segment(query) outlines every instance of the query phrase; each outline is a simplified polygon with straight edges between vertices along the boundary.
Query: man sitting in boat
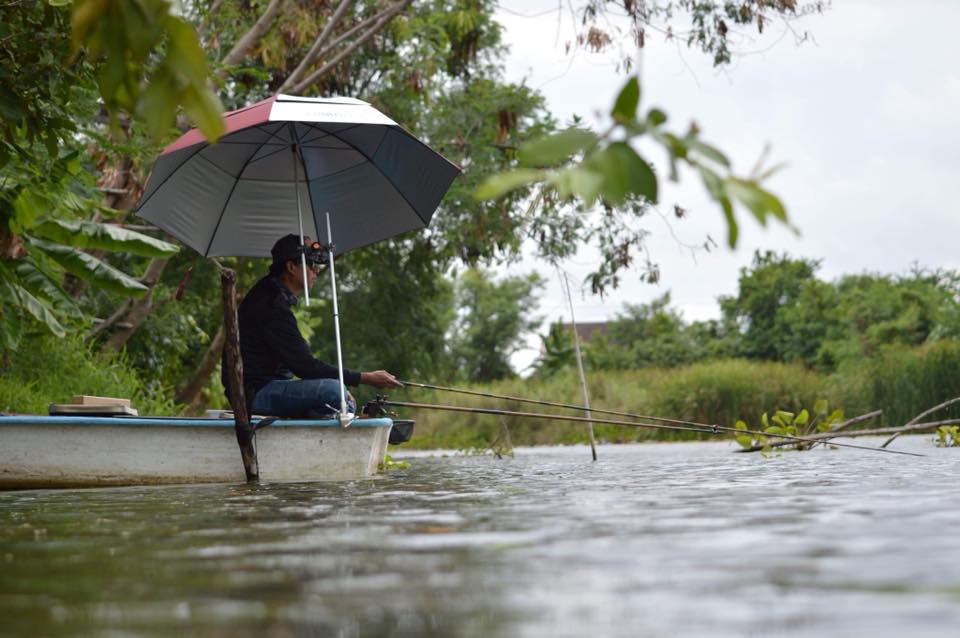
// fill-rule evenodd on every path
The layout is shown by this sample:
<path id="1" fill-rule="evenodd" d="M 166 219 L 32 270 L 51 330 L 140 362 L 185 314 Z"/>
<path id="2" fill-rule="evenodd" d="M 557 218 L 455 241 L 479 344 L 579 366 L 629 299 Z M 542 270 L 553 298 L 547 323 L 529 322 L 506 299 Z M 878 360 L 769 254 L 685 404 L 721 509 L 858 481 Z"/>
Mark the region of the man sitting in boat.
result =
<path id="1" fill-rule="evenodd" d="M 286 417 L 327 416 L 340 409 L 340 389 L 338 368 L 314 357 L 300 332 L 292 308 L 306 285 L 311 286 L 322 266 L 322 252 L 312 250 L 308 237 L 303 244 L 298 235 L 290 234 L 278 240 L 271 250 L 272 262 L 268 275 L 257 282 L 246 295 L 239 307 L 238 314 L 244 389 L 250 412 L 254 414 Z M 403 386 L 393 375 L 384 370 L 361 372 L 343 368 L 343 378 L 347 386 L 364 384 L 379 388 Z M 348 412 L 356 413 L 355 399 L 347 394 Z M 229 394 L 225 361 L 221 381 Z M 302 258 L 307 257 L 305 279 Z"/>

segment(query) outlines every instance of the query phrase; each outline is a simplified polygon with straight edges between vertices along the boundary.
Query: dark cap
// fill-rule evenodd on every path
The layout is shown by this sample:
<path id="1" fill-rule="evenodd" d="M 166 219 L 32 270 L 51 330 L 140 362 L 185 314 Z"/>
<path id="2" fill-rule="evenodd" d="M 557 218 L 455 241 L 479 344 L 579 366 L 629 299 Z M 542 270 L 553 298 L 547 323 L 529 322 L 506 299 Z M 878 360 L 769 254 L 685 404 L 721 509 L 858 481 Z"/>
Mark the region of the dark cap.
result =
<path id="1" fill-rule="evenodd" d="M 289 260 L 297 261 L 302 253 L 303 243 L 298 235 L 294 234 L 288 234 L 277 241 L 272 247 L 271 252 L 273 263 L 282 265 Z"/>

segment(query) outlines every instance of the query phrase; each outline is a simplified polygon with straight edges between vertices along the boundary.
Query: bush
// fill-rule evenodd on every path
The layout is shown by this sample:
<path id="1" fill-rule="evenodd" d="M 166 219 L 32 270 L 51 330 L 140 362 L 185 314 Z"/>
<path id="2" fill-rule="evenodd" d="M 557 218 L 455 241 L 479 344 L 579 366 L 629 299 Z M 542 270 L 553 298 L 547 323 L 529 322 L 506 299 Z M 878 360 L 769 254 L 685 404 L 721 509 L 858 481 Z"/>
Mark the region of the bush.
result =
<path id="1" fill-rule="evenodd" d="M 914 348 L 906 346 L 889 346 L 874 357 L 846 363 L 829 381 L 830 391 L 845 408 L 848 415 L 862 414 L 871 410 L 882 409 L 884 424 L 891 426 L 902 425 L 923 411 L 949 399 L 960 396 L 960 341 L 944 340 L 930 343 Z M 960 406 L 953 406 L 930 417 L 935 420 L 960 417 Z"/>
<path id="2" fill-rule="evenodd" d="M 130 398 L 132 405 L 143 415 L 169 415 L 175 412 L 171 392 L 164 389 L 147 390 L 133 369 L 121 355 L 96 355 L 79 336 L 69 335 L 64 339 L 43 335 L 25 339 L 18 351 L 10 355 L 9 366 L 0 369 L 0 412 L 38 414 L 46 414 L 51 403 L 68 403 L 73 395 L 81 394 Z"/>

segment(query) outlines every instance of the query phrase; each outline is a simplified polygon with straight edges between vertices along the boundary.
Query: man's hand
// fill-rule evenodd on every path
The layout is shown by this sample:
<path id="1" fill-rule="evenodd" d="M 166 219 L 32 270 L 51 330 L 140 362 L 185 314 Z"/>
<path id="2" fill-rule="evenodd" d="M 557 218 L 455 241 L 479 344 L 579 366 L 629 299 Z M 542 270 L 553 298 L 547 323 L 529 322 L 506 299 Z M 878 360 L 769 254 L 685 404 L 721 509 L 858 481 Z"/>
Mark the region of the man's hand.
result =
<path id="1" fill-rule="evenodd" d="M 360 382 L 377 388 L 400 387 L 404 385 L 396 379 L 392 374 L 384 370 L 379 370 L 370 372 L 362 372 Z"/>

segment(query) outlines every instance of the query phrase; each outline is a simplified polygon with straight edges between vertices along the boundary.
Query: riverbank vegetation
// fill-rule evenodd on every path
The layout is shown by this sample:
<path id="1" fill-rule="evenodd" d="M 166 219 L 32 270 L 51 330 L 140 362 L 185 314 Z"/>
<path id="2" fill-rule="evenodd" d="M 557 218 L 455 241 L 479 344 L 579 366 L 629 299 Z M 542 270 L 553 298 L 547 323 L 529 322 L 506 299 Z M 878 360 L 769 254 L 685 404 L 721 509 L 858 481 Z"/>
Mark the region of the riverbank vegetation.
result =
<path id="1" fill-rule="evenodd" d="M 238 108 L 280 91 L 314 95 L 352 95 L 368 100 L 464 168 L 427 229 L 353 252 L 339 264 L 344 361 L 358 369 L 386 368 L 403 378 L 573 403 L 580 402 L 569 330 L 544 323 L 535 306 L 542 282 L 534 273 L 495 279 L 488 268 L 516 261 L 527 249 L 553 263 L 590 244 L 602 257 L 583 285 L 596 293 L 617 285 L 650 240 L 644 222 L 657 185 L 645 164 L 626 152 L 629 173 L 616 170 L 627 140 L 643 131 L 669 144 L 674 161 L 709 160 L 717 170 L 700 173 L 729 220 L 728 244 L 736 243 L 732 201 L 744 201 L 758 219 L 786 217 L 779 200 L 726 173 L 723 153 L 702 143 L 694 126 L 683 138 L 660 129 L 667 115 L 653 108 L 639 121 L 640 86 L 629 77 L 609 112 L 622 136 L 615 139 L 557 122 L 536 90 L 503 77 L 504 44 L 494 1 L 400 0 L 384 4 L 307 2 L 240 5 L 198 0 L 173 13 L 169 2 L 154 2 L 135 15 L 85 0 L 76 2 L 9 3 L 0 9 L 4 120 L 0 148 L 0 412 L 39 412 L 78 393 L 131 397 L 142 413 L 193 414 L 226 406 L 217 372 L 224 336 L 217 269 L 131 216 L 154 156 L 192 122 L 215 134 L 220 106 Z M 959 393 L 956 346 L 960 333 L 957 273 L 919 269 L 903 275 L 854 274 L 829 282 L 817 278 L 818 262 L 766 253 L 741 273 L 738 295 L 720 299 L 719 319 L 687 323 L 665 293 L 652 303 L 631 305 L 583 345 L 593 403 L 611 409 L 725 424 L 826 399 L 850 413 L 881 408 L 888 422 L 903 422 L 922 408 Z M 666 2 L 627 11 L 641 47 L 645 28 L 690 22 L 690 41 L 721 65 L 731 62 L 725 19 L 741 26 L 796 19 L 816 11 L 747 0 L 727 6 L 687 3 L 688 12 L 674 13 Z M 498 436 L 505 424 L 495 418 L 420 412 L 416 444 L 480 448 Z M 301 327 L 318 357 L 335 361 L 329 292 L 320 287 L 311 306 L 298 310 Z M 583 425 L 507 422 L 515 444 L 583 441 Z M 509 360 L 530 333 L 543 332 L 543 352 L 532 370 L 512 371 Z M 241 291 L 266 272 L 262 260 L 225 259 L 238 272 Z M 586 46 L 599 51 L 615 44 L 592 20 L 599 14 L 585 7 Z M 615 442 L 663 434 L 598 425 L 598 437 Z M 502 177 L 497 199 L 476 199 L 478 187 L 494 174 Z M 395 393 L 424 402 L 453 403 L 452 396 Z M 654 284 L 661 275 L 650 263 L 638 276 Z M 606 215 L 583 215 L 599 197 Z"/>

